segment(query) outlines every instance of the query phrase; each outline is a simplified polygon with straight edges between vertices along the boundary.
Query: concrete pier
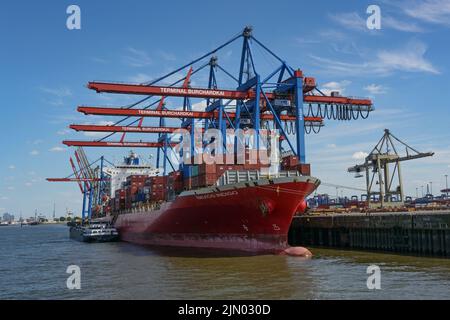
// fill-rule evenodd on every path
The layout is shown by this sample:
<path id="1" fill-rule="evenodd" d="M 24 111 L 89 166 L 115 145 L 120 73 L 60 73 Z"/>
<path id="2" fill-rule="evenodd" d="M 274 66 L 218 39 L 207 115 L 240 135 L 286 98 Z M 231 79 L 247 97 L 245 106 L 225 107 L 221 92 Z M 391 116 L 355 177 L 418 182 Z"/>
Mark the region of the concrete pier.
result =
<path id="1" fill-rule="evenodd" d="M 419 212 L 356 213 L 316 214 L 295 217 L 289 232 L 289 243 L 294 246 L 312 246 L 342 248 L 362 250 L 395 252 L 408 254 L 450 257 L 450 211 L 427 211 Z"/>

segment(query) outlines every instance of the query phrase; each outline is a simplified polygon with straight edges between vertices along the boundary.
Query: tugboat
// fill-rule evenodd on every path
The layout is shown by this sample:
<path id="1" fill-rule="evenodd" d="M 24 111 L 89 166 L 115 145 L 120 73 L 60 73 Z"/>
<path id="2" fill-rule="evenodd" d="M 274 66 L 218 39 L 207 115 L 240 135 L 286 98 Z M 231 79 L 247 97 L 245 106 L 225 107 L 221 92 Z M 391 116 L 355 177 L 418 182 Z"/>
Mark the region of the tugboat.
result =
<path id="1" fill-rule="evenodd" d="M 118 231 L 108 223 L 100 222 L 94 222 L 87 225 L 76 225 L 70 227 L 70 238 L 82 242 L 98 242 L 96 243 L 105 242 L 110 242 L 119 241 Z"/>

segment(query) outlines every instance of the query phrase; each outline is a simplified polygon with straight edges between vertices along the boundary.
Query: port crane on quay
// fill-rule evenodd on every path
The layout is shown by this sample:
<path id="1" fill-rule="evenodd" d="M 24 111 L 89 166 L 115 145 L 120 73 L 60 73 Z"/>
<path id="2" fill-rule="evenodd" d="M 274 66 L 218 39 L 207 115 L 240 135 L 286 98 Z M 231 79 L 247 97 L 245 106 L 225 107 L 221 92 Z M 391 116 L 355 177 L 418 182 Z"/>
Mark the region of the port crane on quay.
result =
<path id="1" fill-rule="evenodd" d="M 83 196 L 82 212 L 82 222 L 87 218 L 89 222 L 92 217 L 94 205 L 98 208 L 102 209 L 106 200 L 106 185 L 108 178 L 104 171 L 105 165 L 106 163 L 113 164 L 106 160 L 103 156 L 90 164 L 88 160 L 83 148 L 79 147 L 74 153 L 78 166 L 78 170 L 75 164 L 72 157 L 69 160 L 73 173 L 67 177 L 63 178 L 47 178 L 46 180 L 50 182 L 69 183 L 77 183 Z"/>
<path id="2" fill-rule="evenodd" d="M 374 109 L 371 99 L 346 97 L 334 93 L 330 96 L 325 95 L 318 89 L 314 78 L 305 76 L 301 70 L 293 68 L 260 41 L 254 37 L 252 27 L 246 27 L 242 32 L 213 50 L 169 73 L 149 83 L 137 84 L 92 81 L 88 83 L 87 87 L 99 93 L 111 93 L 147 96 L 132 104 L 118 108 L 82 106 L 78 107 L 78 111 L 86 115 L 125 116 L 113 125 L 80 125 L 74 124 L 69 127 L 77 131 L 110 132 L 106 137 L 93 141 L 63 141 L 67 146 L 98 147 L 129 147 L 158 148 L 157 167 L 163 162 L 165 176 L 167 172 L 169 159 L 168 152 L 178 141 L 171 141 L 170 134 L 179 128 L 187 128 L 193 135 L 196 125 L 195 121 L 202 120 L 204 129 L 215 128 L 225 133 L 227 129 L 253 128 L 258 142 L 260 130 L 274 128 L 280 130 L 282 149 L 291 151 L 296 156 L 301 164 L 306 164 L 305 135 L 319 132 L 325 118 L 346 121 L 366 118 Z M 239 39 L 243 41 L 238 75 L 234 75 L 220 64 L 217 53 Z M 258 71 L 254 55 L 253 45 L 280 64 L 275 70 L 263 73 Z M 158 133 L 158 141 L 124 141 L 126 133 Z M 190 87 L 193 77 L 206 69 L 208 73 L 208 83 L 206 87 Z M 219 73 L 235 84 L 236 90 L 221 90 L 218 80 Z M 169 97 L 182 98 L 182 109 L 170 110 L 165 103 Z M 167 79 L 179 74 L 184 70 L 188 70 L 187 75 L 169 85 L 160 85 Z M 203 99 L 204 111 L 194 111 L 191 99 Z M 143 126 L 143 120 L 148 117 L 159 119 L 159 126 Z M 181 119 L 181 126 L 166 126 L 165 121 L 171 118 Z M 116 133 L 122 133 L 122 138 L 118 141 L 106 140 Z M 123 123 L 133 117 L 138 118 L 125 125 Z M 196 151 L 192 146 L 191 155 L 195 155 Z M 151 101 L 152 97 L 158 100 Z"/>
<path id="3" fill-rule="evenodd" d="M 347 172 L 354 173 L 356 178 L 364 177 L 360 172 L 365 172 L 367 193 L 368 208 L 382 208 L 403 207 L 405 203 L 405 199 L 403 187 L 403 183 L 400 164 L 401 162 L 433 156 L 434 152 L 420 152 L 394 136 L 388 129 L 384 129 L 384 134 L 377 144 L 365 159 L 364 164 L 359 164 L 349 168 Z M 402 156 L 399 152 L 401 147 L 406 153 Z M 374 185 L 378 185 L 378 190 L 374 190 Z M 391 173 L 391 166 L 393 169 Z"/>
<path id="4" fill-rule="evenodd" d="M 269 146 L 259 137 L 263 131 L 278 130 L 280 134 L 277 148 L 291 155 L 295 163 L 290 163 L 288 167 L 293 167 L 302 175 L 309 176 L 310 172 L 305 145 L 306 134 L 318 134 L 325 120 L 350 121 L 360 119 L 366 119 L 374 109 L 372 101 L 367 98 L 344 97 L 337 92 L 326 95 L 318 88 L 315 78 L 305 75 L 301 69 L 294 68 L 254 36 L 252 27 L 246 27 L 242 31 L 224 43 L 196 59 L 151 82 L 138 84 L 100 81 L 90 81 L 86 87 L 99 93 L 121 94 L 143 96 L 137 102 L 122 107 L 78 106 L 77 111 L 86 115 L 123 117 L 112 125 L 84 124 L 72 124 L 69 128 L 81 132 L 105 132 L 105 137 L 93 141 L 67 140 L 62 142 L 69 147 L 157 148 L 156 168 L 163 167 L 163 176 L 167 176 L 171 170 L 182 172 L 187 165 L 180 161 L 178 169 L 171 159 L 171 153 L 179 155 L 173 148 L 181 142 L 179 138 L 174 138 L 172 134 L 181 128 L 188 130 L 193 142 L 196 129 L 206 130 L 212 128 L 219 130 L 223 137 L 223 148 L 217 152 L 222 155 L 228 152 L 227 134 L 228 130 L 253 130 L 255 144 L 251 147 L 258 151 Z M 105 177 L 90 174 L 88 169 L 83 169 L 79 175 L 74 169 L 74 178 L 67 179 L 78 182 L 80 187 L 87 198 L 93 197 L 93 203 L 99 203 L 99 188 L 105 181 Z M 242 41 L 237 74 L 228 66 L 222 65 L 219 54 L 238 41 Z M 153 141 L 130 141 L 125 138 L 130 134 L 157 134 L 158 138 Z M 150 126 L 143 123 L 146 118 L 156 118 L 159 122 Z M 199 152 L 193 144 L 190 148 L 189 156 L 193 157 Z M 262 60 L 272 60 L 271 66 L 262 66 Z M 120 139 L 110 140 L 115 134 L 121 134 Z M 83 163 L 79 169 L 91 167 Z M 258 53 L 263 57 L 260 62 L 257 58 Z M 96 189 L 95 194 L 88 191 Z M 176 77 L 180 77 L 175 81 L 170 81 Z M 204 145 L 210 141 L 203 141 Z"/>

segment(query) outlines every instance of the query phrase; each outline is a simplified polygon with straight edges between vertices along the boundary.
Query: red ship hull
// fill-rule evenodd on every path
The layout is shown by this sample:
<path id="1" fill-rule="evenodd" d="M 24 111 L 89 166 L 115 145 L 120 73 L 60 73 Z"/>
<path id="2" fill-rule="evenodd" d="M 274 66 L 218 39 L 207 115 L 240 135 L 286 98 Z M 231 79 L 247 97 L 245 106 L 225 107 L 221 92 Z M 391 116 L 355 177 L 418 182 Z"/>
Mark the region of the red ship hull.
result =
<path id="1" fill-rule="evenodd" d="M 320 182 L 316 178 L 306 177 L 275 179 L 269 184 L 247 184 L 243 186 L 228 186 L 217 189 L 208 189 L 186 192 L 178 196 L 174 201 L 165 203 L 157 210 L 139 213 L 122 214 L 118 216 L 115 225 L 122 240 L 138 244 L 147 245 L 225 249 L 259 253 L 264 252 L 279 253 L 288 248 L 287 235 L 293 216 L 306 197 L 316 189 Z"/>

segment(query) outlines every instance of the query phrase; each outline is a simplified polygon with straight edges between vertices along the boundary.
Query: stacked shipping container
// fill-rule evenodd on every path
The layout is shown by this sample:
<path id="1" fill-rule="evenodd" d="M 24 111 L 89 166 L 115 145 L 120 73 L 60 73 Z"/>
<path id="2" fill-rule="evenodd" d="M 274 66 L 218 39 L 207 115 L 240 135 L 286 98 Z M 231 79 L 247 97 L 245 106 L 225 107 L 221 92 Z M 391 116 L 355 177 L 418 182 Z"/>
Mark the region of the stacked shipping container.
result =
<path id="1" fill-rule="evenodd" d="M 150 199 L 153 201 L 162 201 L 166 200 L 166 196 L 169 190 L 168 187 L 168 177 L 154 176 L 156 177 L 147 177 L 146 184 L 149 188 L 150 195 Z"/>
<path id="2" fill-rule="evenodd" d="M 303 164 L 299 163 L 299 160 L 297 156 L 295 156 L 291 155 L 291 156 L 284 157 L 282 160 L 281 167 L 282 170 L 295 170 L 299 172 L 303 175 L 307 176 L 311 175 L 310 164 Z"/>
<path id="3" fill-rule="evenodd" d="M 125 184 L 126 196 L 126 209 L 128 209 L 132 208 L 133 201 L 134 202 L 136 202 L 136 197 L 139 192 L 139 190 L 143 188 L 145 184 L 147 177 L 146 175 L 132 175 L 127 177 Z"/>
<path id="4" fill-rule="evenodd" d="M 214 164 L 209 164 L 203 163 L 184 166 L 182 171 L 175 171 L 164 177 L 159 176 L 149 177 L 145 175 L 132 175 L 127 178 L 122 189 L 116 190 L 114 197 L 109 203 L 112 211 L 120 211 L 132 208 L 140 203 L 165 201 L 171 199 L 183 191 L 206 187 L 215 185 L 220 177 L 227 171 L 251 170 L 259 170 L 270 165 L 263 165 L 260 163 L 252 163 L 250 159 L 257 159 L 256 155 L 254 150 L 246 150 L 245 163 L 240 165 Z M 310 166 L 307 164 L 300 164 L 297 156 L 289 156 L 282 159 L 281 166 L 281 170 L 296 170 L 305 175 L 310 175 Z"/>

